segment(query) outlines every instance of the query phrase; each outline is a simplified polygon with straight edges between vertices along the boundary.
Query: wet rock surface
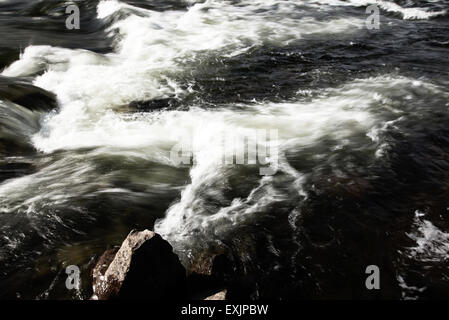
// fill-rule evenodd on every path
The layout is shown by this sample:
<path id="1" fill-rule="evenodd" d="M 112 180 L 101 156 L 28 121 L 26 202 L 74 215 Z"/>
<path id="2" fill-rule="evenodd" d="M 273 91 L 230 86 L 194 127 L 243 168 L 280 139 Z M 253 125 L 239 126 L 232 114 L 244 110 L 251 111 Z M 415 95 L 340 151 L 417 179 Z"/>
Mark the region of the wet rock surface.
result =
<path id="1" fill-rule="evenodd" d="M 226 300 L 226 296 L 227 290 L 223 290 L 213 295 L 206 298 L 205 300 Z"/>
<path id="2" fill-rule="evenodd" d="M 93 294 L 91 299 L 96 300 L 121 299 L 159 299 L 172 298 L 202 300 L 246 299 L 251 298 L 250 294 L 255 288 L 250 276 L 246 274 L 238 263 L 238 259 L 230 254 L 225 247 L 212 247 L 200 252 L 188 266 L 184 267 L 168 242 L 159 235 L 149 230 L 139 231 L 133 230 L 123 242 L 120 248 L 113 248 L 104 252 L 97 262 L 92 272 L 93 284 Z"/>
<path id="3" fill-rule="evenodd" d="M 40 128 L 39 120 L 41 116 L 41 113 L 32 111 L 20 105 L 11 102 L 7 100 L 1 100 L 1 88 L 0 90 L 0 155 L 4 156 L 11 155 L 19 155 L 28 154 L 34 150 L 31 141 L 32 135 L 38 132 Z"/>
<path id="4" fill-rule="evenodd" d="M 28 83 L 28 82 L 18 78 L 6 77 L 0 76 L 0 100 L 8 100 L 14 103 L 22 106 L 32 111 L 38 111 L 47 112 L 56 108 L 57 106 L 56 96 L 52 93 Z"/>
<path id="5" fill-rule="evenodd" d="M 182 296 L 186 276 L 184 267 L 181 264 L 178 257 L 173 253 L 171 245 L 157 234 L 147 230 L 139 232 L 133 230 L 124 241 L 121 247 L 115 254 L 113 250 L 106 251 L 100 258 L 93 271 L 93 294 L 92 299 L 106 300 L 107 299 L 158 299 L 178 297 Z"/>

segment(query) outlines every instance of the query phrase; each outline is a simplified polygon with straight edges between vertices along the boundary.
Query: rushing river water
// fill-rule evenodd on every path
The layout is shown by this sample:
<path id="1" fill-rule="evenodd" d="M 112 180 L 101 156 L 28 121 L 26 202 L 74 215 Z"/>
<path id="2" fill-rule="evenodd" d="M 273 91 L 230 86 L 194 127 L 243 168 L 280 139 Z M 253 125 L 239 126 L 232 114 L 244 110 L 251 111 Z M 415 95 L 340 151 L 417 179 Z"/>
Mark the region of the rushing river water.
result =
<path id="1" fill-rule="evenodd" d="M 0 0 L 0 299 L 89 298 L 89 271 L 96 257 L 110 246 L 119 245 L 131 229 L 152 229 L 166 237 L 186 264 L 201 252 L 215 246 L 227 247 L 252 281 L 251 298 L 449 298 L 449 16 L 449 3 L 444 0 L 287 0 L 184 1 L 180 0 L 81 0 L 72 2 L 49 0 Z M 243 134 L 244 129 L 277 130 L 278 170 L 274 175 L 260 175 L 260 165 L 225 165 L 220 162 L 223 133 Z M 192 165 L 178 164 L 169 156 L 173 146 L 186 137 L 197 141 Z M 65 289 L 66 265 L 78 265 L 83 273 L 82 289 L 76 292 Z M 81 14 L 80 30 L 66 30 L 66 6 L 72 3 L 78 4 Z M 366 266 L 377 265 L 381 273 L 381 290 L 366 290 Z M 366 7 L 376 2 L 380 9 L 380 29 L 368 30 Z"/>

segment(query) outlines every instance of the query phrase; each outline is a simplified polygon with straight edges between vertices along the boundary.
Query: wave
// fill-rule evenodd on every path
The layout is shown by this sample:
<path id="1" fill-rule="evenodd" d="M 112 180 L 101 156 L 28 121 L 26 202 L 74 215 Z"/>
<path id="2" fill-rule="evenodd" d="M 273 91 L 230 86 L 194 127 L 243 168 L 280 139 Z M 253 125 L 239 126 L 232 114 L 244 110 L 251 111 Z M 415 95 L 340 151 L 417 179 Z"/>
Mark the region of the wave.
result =
<path id="1" fill-rule="evenodd" d="M 98 6 L 98 18 L 105 20 L 118 18 L 116 22 L 108 29 L 110 36 L 116 40 L 116 48 L 114 53 L 102 55 L 83 50 L 73 50 L 44 46 L 32 46 L 27 48 L 19 60 L 3 71 L 4 76 L 30 76 L 46 71 L 34 81 L 36 85 L 56 93 L 63 106 L 73 104 L 73 108 L 97 109 L 123 105 L 135 100 L 145 100 L 180 95 L 182 91 L 172 75 L 189 71 L 202 54 L 219 51 L 222 56 L 231 56 L 240 54 L 256 46 L 273 43 L 280 46 L 286 45 L 306 35 L 317 34 L 332 34 L 354 31 L 363 24 L 358 19 L 334 19 L 327 21 L 318 21 L 311 17 L 298 18 L 286 13 L 293 2 L 283 2 L 283 5 L 272 8 L 263 2 L 243 2 L 237 7 L 227 2 L 211 1 L 193 5 L 188 11 L 170 11 L 158 12 L 135 7 L 113 0 L 100 2 Z"/>
<path id="2" fill-rule="evenodd" d="M 187 110 L 164 110 L 160 112 L 123 114 L 114 110 L 133 101 L 182 96 L 185 90 L 175 81 L 182 73 L 191 72 L 195 62 L 217 54 L 231 56 L 240 54 L 255 46 L 271 45 L 285 46 L 308 35 L 331 35 L 352 33 L 363 25 L 362 20 L 352 18 L 325 20 L 317 20 L 311 17 L 298 17 L 292 8 L 296 3 L 290 1 L 256 2 L 242 1 L 238 7 L 227 2 L 209 1 L 194 4 L 186 11 L 179 10 L 157 12 L 110 0 L 98 4 L 98 19 L 114 20 L 108 32 L 115 41 L 114 53 L 99 54 L 84 50 L 75 50 L 45 46 L 32 46 L 27 48 L 19 60 L 3 71 L 4 76 L 36 76 L 34 84 L 56 93 L 61 107 L 59 112 L 47 115 L 40 132 L 33 137 L 34 146 L 44 153 L 85 148 L 97 148 L 97 152 L 105 154 L 121 154 L 174 167 L 179 166 L 170 159 L 171 148 L 182 138 L 195 139 L 198 149 L 192 150 L 195 163 L 190 171 L 190 182 L 182 192 L 181 199 L 167 210 L 166 217 L 156 223 L 154 229 L 175 243 L 183 243 L 186 239 L 212 233 L 211 240 L 274 204 L 296 197 L 306 197 L 303 185 L 305 175 L 291 166 L 287 158 L 287 152 L 298 152 L 303 148 L 317 144 L 325 139 L 337 141 L 334 150 L 355 144 L 381 156 L 387 146 L 383 141 L 382 132 L 388 129 L 388 122 L 397 120 L 402 115 L 388 96 L 401 96 L 410 89 L 439 90 L 424 82 L 408 78 L 387 76 L 356 80 L 342 87 L 314 93 L 315 98 L 310 102 L 300 100 L 291 102 L 217 106 L 212 111 L 193 105 Z M 224 152 L 219 146 L 224 132 L 232 132 L 242 136 L 247 128 L 279 129 L 279 172 L 290 180 L 291 189 L 288 193 L 275 187 L 276 177 L 261 177 L 255 168 L 250 176 L 252 189 L 245 194 L 227 200 L 224 194 L 227 179 L 236 174 L 237 167 L 231 170 L 219 164 Z M 3 190 L 14 190 L 3 184 Z M 319 156 L 325 158 L 331 154 L 326 153 Z"/>
<path id="3" fill-rule="evenodd" d="M 186 243 L 219 238 L 237 225 L 257 219 L 272 206 L 290 201 L 304 200 L 307 196 L 307 190 L 304 186 L 309 170 L 304 172 L 292 165 L 289 154 L 297 153 L 326 141 L 327 147 L 318 152 L 308 165 L 314 167 L 340 150 L 347 148 L 362 150 L 373 155 L 389 147 L 384 138 L 384 131 L 388 131 L 387 122 L 398 121 L 406 115 L 396 98 L 426 94 L 440 94 L 440 88 L 423 81 L 395 76 L 381 76 L 372 78 L 355 80 L 337 88 L 314 92 L 312 100 L 301 100 L 283 103 L 257 103 L 245 105 L 226 105 L 210 110 L 199 107 L 192 107 L 188 110 L 171 110 L 149 113 L 125 114 L 110 112 L 102 113 L 97 122 L 85 124 L 83 128 L 67 125 L 71 120 L 68 112 L 50 116 L 53 127 L 48 133 L 44 130 L 33 136 L 34 145 L 48 153 L 61 149 L 77 149 L 97 147 L 85 154 L 67 156 L 45 165 L 37 173 L 3 182 L 0 186 L 0 211 L 4 213 L 20 212 L 33 219 L 39 216 L 39 209 L 47 206 L 68 208 L 83 215 L 83 207 L 72 207 L 73 199 L 91 199 L 100 193 L 120 192 L 122 196 L 145 197 L 124 189 L 118 190 L 113 181 L 121 171 L 99 174 L 95 159 L 99 156 L 119 156 L 132 162 L 143 161 L 149 165 L 155 163 L 173 168 L 181 167 L 169 156 L 174 145 L 185 139 L 195 141 L 195 149 L 190 150 L 195 160 L 190 170 L 190 181 L 181 193 L 180 199 L 167 210 L 165 218 L 157 221 L 154 229 L 169 239 L 179 251 L 190 250 Z M 260 177 L 259 165 L 245 166 L 246 174 L 241 174 L 242 166 L 227 166 L 222 164 L 223 150 L 220 146 L 225 132 L 232 132 L 237 136 L 245 136 L 248 129 L 278 129 L 278 140 L 272 142 L 279 146 L 279 166 L 276 176 Z M 248 190 L 235 194 L 230 199 L 226 194 L 232 179 L 246 179 Z M 62 222 L 52 211 L 47 218 L 55 220 L 46 222 L 49 226 Z"/>
<path id="4" fill-rule="evenodd" d="M 114 53 L 102 55 L 85 50 L 75 50 L 45 46 L 31 46 L 26 49 L 19 60 L 4 70 L 3 76 L 29 76 L 43 74 L 36 77 L 34 84 L 57 94 L 62 110 L 56 115 L 50 116 L 44 123 L 43 133 L 35 138 L 36 146 L 40 151 L 49 152 L 58 148 L 74 148 L 84 144 L 87 139 L 78 139 L 74 136 L 68 136 L 67 127 L 71 133 L 80 136 L 92 130 L 109 118 L 111 125 L 118 116 L 108 112 L 133 101 L 182 96 L 183 90 L 176 81 L 176 75 L 190 70 L 199 55 L 219 50 L 221 55 L 234 55 L 265 43 L 275 43 L 281 46 L 308 34 L 331 34 L 343 32 L 351 32 L 362 23 L 356 19 L 335 19 L 328 21 L 318 21 L 310 17 L 298 19 L 290 14 L 285 14 L 293 3 L 287 2 L 273 8 L 263 1 L 245 2 L 236 7 L 227 2 L 211 1 L 193 5 L 188 11 L 177 11 L 159 12 L 138 8 L 116 1 L 101 1 L 98 6 L 98 18 L 107 19 L 119 13 L 126 13 L 126 18 L 119 14 L 119 19 L 109 30 L 116 40 L 116 49 Z M 99 139 L 95 139 L 89 144 L 94 144 Z"/>
<path id="5" fill-rule="evenodd" d="M 393 2 L 380 0 L 349 0 L 349 4 L 360 6 L 365 6 L 369 5 L 374 4 L 378 5 L 381 9 L 389 12 L 401 14 L 404 20 L 427 20 L 436 17 L 443 16 L 447 14 L 447 10 L 433 11 L 428 11 L 427 9 L 414 7 L 410 8 L 405 8 Z"/>
<path id="6" fill-rule="evenodd" d="M 186 113 L 186 117 L 179 118 L 178 131 L 186 122 L 199 130 L 180 133 L 180 137 L 189 137 L 194 141 L 200 141 L 198 150 L 191 150 L 197 160 L 190 172 L 191 183 L 182 192 L 180 201 L 167 210 L 167 216 L 156 223 L 155 230 L 163 235 L 181 250 L 185 242 L 194 242 L 198 239 L 215 239 L 235 226 L 252 219 L 257 219 L 256 213 L 267 212 L 267 208 L 284 201 L 291 201 L 296 197 L 306 197 L 307 192 L 303 185 L 308 172 L 297 171 L 291 165 L 287 155 L 319 144 L 323 141 L 336 141 L 335 145 L 323 152 L 315 155 L 314 166 L 322 159 L 326 159 L 339 150 L 349 146 L 354 149 L 359 149 L 380 157 L 389 146 L 382 136 L 389 130 L 389 126 L 405 118 L 405 112 L 393 97 L 412 94 L 414 90 L 435 93 L 442 93 L 441 89 L 425 82 L 403 77 L 380 76 L 371 78 L 355 80 L 339 88 L 326 90 L 309 102 L 301 101 L 290 103 L 268 103 L 245 106 L 246 113 L 227 110 L 217 112 L 192 110 Z M 219 147 L 222 132 L 245 133 L 241 129 L 247 127 L 279 129 L 279 139 L 276 143 L 279 153 L 279 170 L 276 176 L 268 177 L 258 177 L 253 189 L 243 198 L 235 198 L 227 204 L 222 199 L 227 187 L 226 183 L 236 170 L 219 164 L 224 155 Z M 290 181 L 290 188 L 279 189 L 275 187 L 280 174 Z M 218 208 L 210 203 L 222 203 Z M 253 175 L 258 176 L 257 170 Z"/>
<path id="7" fill-rule="evenodd" d="M 448 13 L 446 9 L 440 10 L 429 10 L 429 8 L 413 7 L 403 7 L 399 5 L 392 1 L 378 0 L 349 0 L 345 1 L 341 0 L 315 0 L 310 3 L 315 3 L 319 5 L 338 6 L 347 6 L 366 7 L 370 5 L 377 5 L 381 9 L 387 12 L 394 13 L 401 15 L 404 20 L 426 20 L 437 17 L 444 16 Z M 429 4 L 433 4 L 432 2 Z"/>

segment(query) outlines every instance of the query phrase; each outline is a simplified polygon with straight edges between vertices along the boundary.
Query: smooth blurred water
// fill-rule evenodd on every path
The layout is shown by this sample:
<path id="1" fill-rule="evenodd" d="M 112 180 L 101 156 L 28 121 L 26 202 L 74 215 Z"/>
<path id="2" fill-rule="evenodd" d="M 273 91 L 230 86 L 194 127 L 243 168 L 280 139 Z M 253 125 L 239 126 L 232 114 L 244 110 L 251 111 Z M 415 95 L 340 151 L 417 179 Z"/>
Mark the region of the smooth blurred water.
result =
<path id="1" fill-rule="evenodd" d="M 89 271 L 98 255 L 110 246 L 119 245 L 132 228 L 152 228 L 169 240 L 186 265 L 207 249 L 219 246 L 230 251 L 241 272 L 251 278 L 253 298 L 448 298 L 449 221 L 447 214 L 449 132 L 447 128 L 449 100 L 449 21 L 446 1 L 380 1 L 380 30 L 367 30 L 365 8 L 376 1 L 356 0 L 276 1 L 180 1 L 74 1 L 81 9 L 81 30 L 65 29 L 65 4 L 59 1 L 1 0 L 0 5 L 0 273 L 0 298 L 77 299 L 90 297 Z M 222 165 L 220 143 L 224 132 L 239 135 L 246 129 L 278 129 L 279 169 L 274 176 L 260 176 L 259 165 Z M 177 165 L 170 157 L 171 148 L 185 138 L 198 141 L 194 165 Z M 83 272 L 82 290 L 70 293 L 64 286 L 66 265 L 78 265 Z M 368 291 L 365 287 L 365 268 L 373 263 L 381 269 L 381 291 Z"/>

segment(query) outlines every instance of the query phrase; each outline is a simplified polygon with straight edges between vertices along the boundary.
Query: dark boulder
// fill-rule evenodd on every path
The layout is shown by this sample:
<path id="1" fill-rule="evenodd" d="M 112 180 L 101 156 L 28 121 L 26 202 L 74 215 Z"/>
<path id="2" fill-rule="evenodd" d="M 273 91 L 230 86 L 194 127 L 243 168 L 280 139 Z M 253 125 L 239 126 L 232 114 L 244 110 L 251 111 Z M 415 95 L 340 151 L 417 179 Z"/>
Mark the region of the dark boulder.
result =
<path id="1" fill-rule="evenodd" d="M 204 299 L 219 291 L 226 290 L 226 300 L 250 299 L 255 297 L 254 293 L 257 289 L 256 283 L 252 274 L 248 271 L 246 259 L 246 253 L 249 250 L 243 246 L 240 241 L 240 246 L 233 247 L 223 244 L 209 244 L 195 253 L 188 264 L 187 269 L 188 274 L 187 279 L 187 284 L 188 296 L 195 299 Z"/>
<path id="2" fill-rule="evenodd" d="M 139 232 L 133 230 L 124 241 L 118 251 L 108 250 L 101 256 L 93 271 L 93 294 L 92 299 L 152 299 L 181 298 L 184 294 L 186 272 L 179 259 L 174 253 L 170 244 L 152 231 L 146 230 Z"/>
<path id="3" fill-rule="evenodd" d="M 226 299 L 232 300 L 235 299 L 250 299 L 255 288 L 255 283 L 253 277 L 246 271 L 242 257 L 238 256 L 239 250 L 232 251 L 228 246 L 217 244 L 210 244 L 195 253 L 187 265 L 187 283 L 186 288 L 188 297 L 194 299 L 206 299 L 218 292 L 226 291 Z"/>
<path id="4" fill-rule="evenodd" d="M 125 113 L 142 112 L 152 112 L 164 110 L 172 110 L 178 108 L 180 105 L 179 101 L 173 98 L 163 98 L 159 99 L 156 99 L 140 101 L 133 101 L 130 103 L 116 108 L 116 111 Z"/>
<path id="5" fill-rule="evenodd" d="M 0 76 L 0 100 L 8 100 L 14 103 L 22 106 L 32 111 L 48 112 L 56 108 L 57 106 L 56 96 L 52 93 L 28 83 L 25 81 L 18 78 L 12 78 Z"/>
<path id="6" fill-rule="evenodd" d="M 8 65 L 17 60 L 20 58 L 20 50 L 15 48 L 1 47 L 0 48 L 0 71 Z"/>
<path id="7" fill-rule="evenodd" d="M 2 101 L 0 98 L 0 156 L 17 155 L 32 153 L 34 149 L 31 140 L 32 135 L 38 132 L 40 128 L 40 121 L 41 114 L 30 110 L 17 104 L 7 101 Z"/>

